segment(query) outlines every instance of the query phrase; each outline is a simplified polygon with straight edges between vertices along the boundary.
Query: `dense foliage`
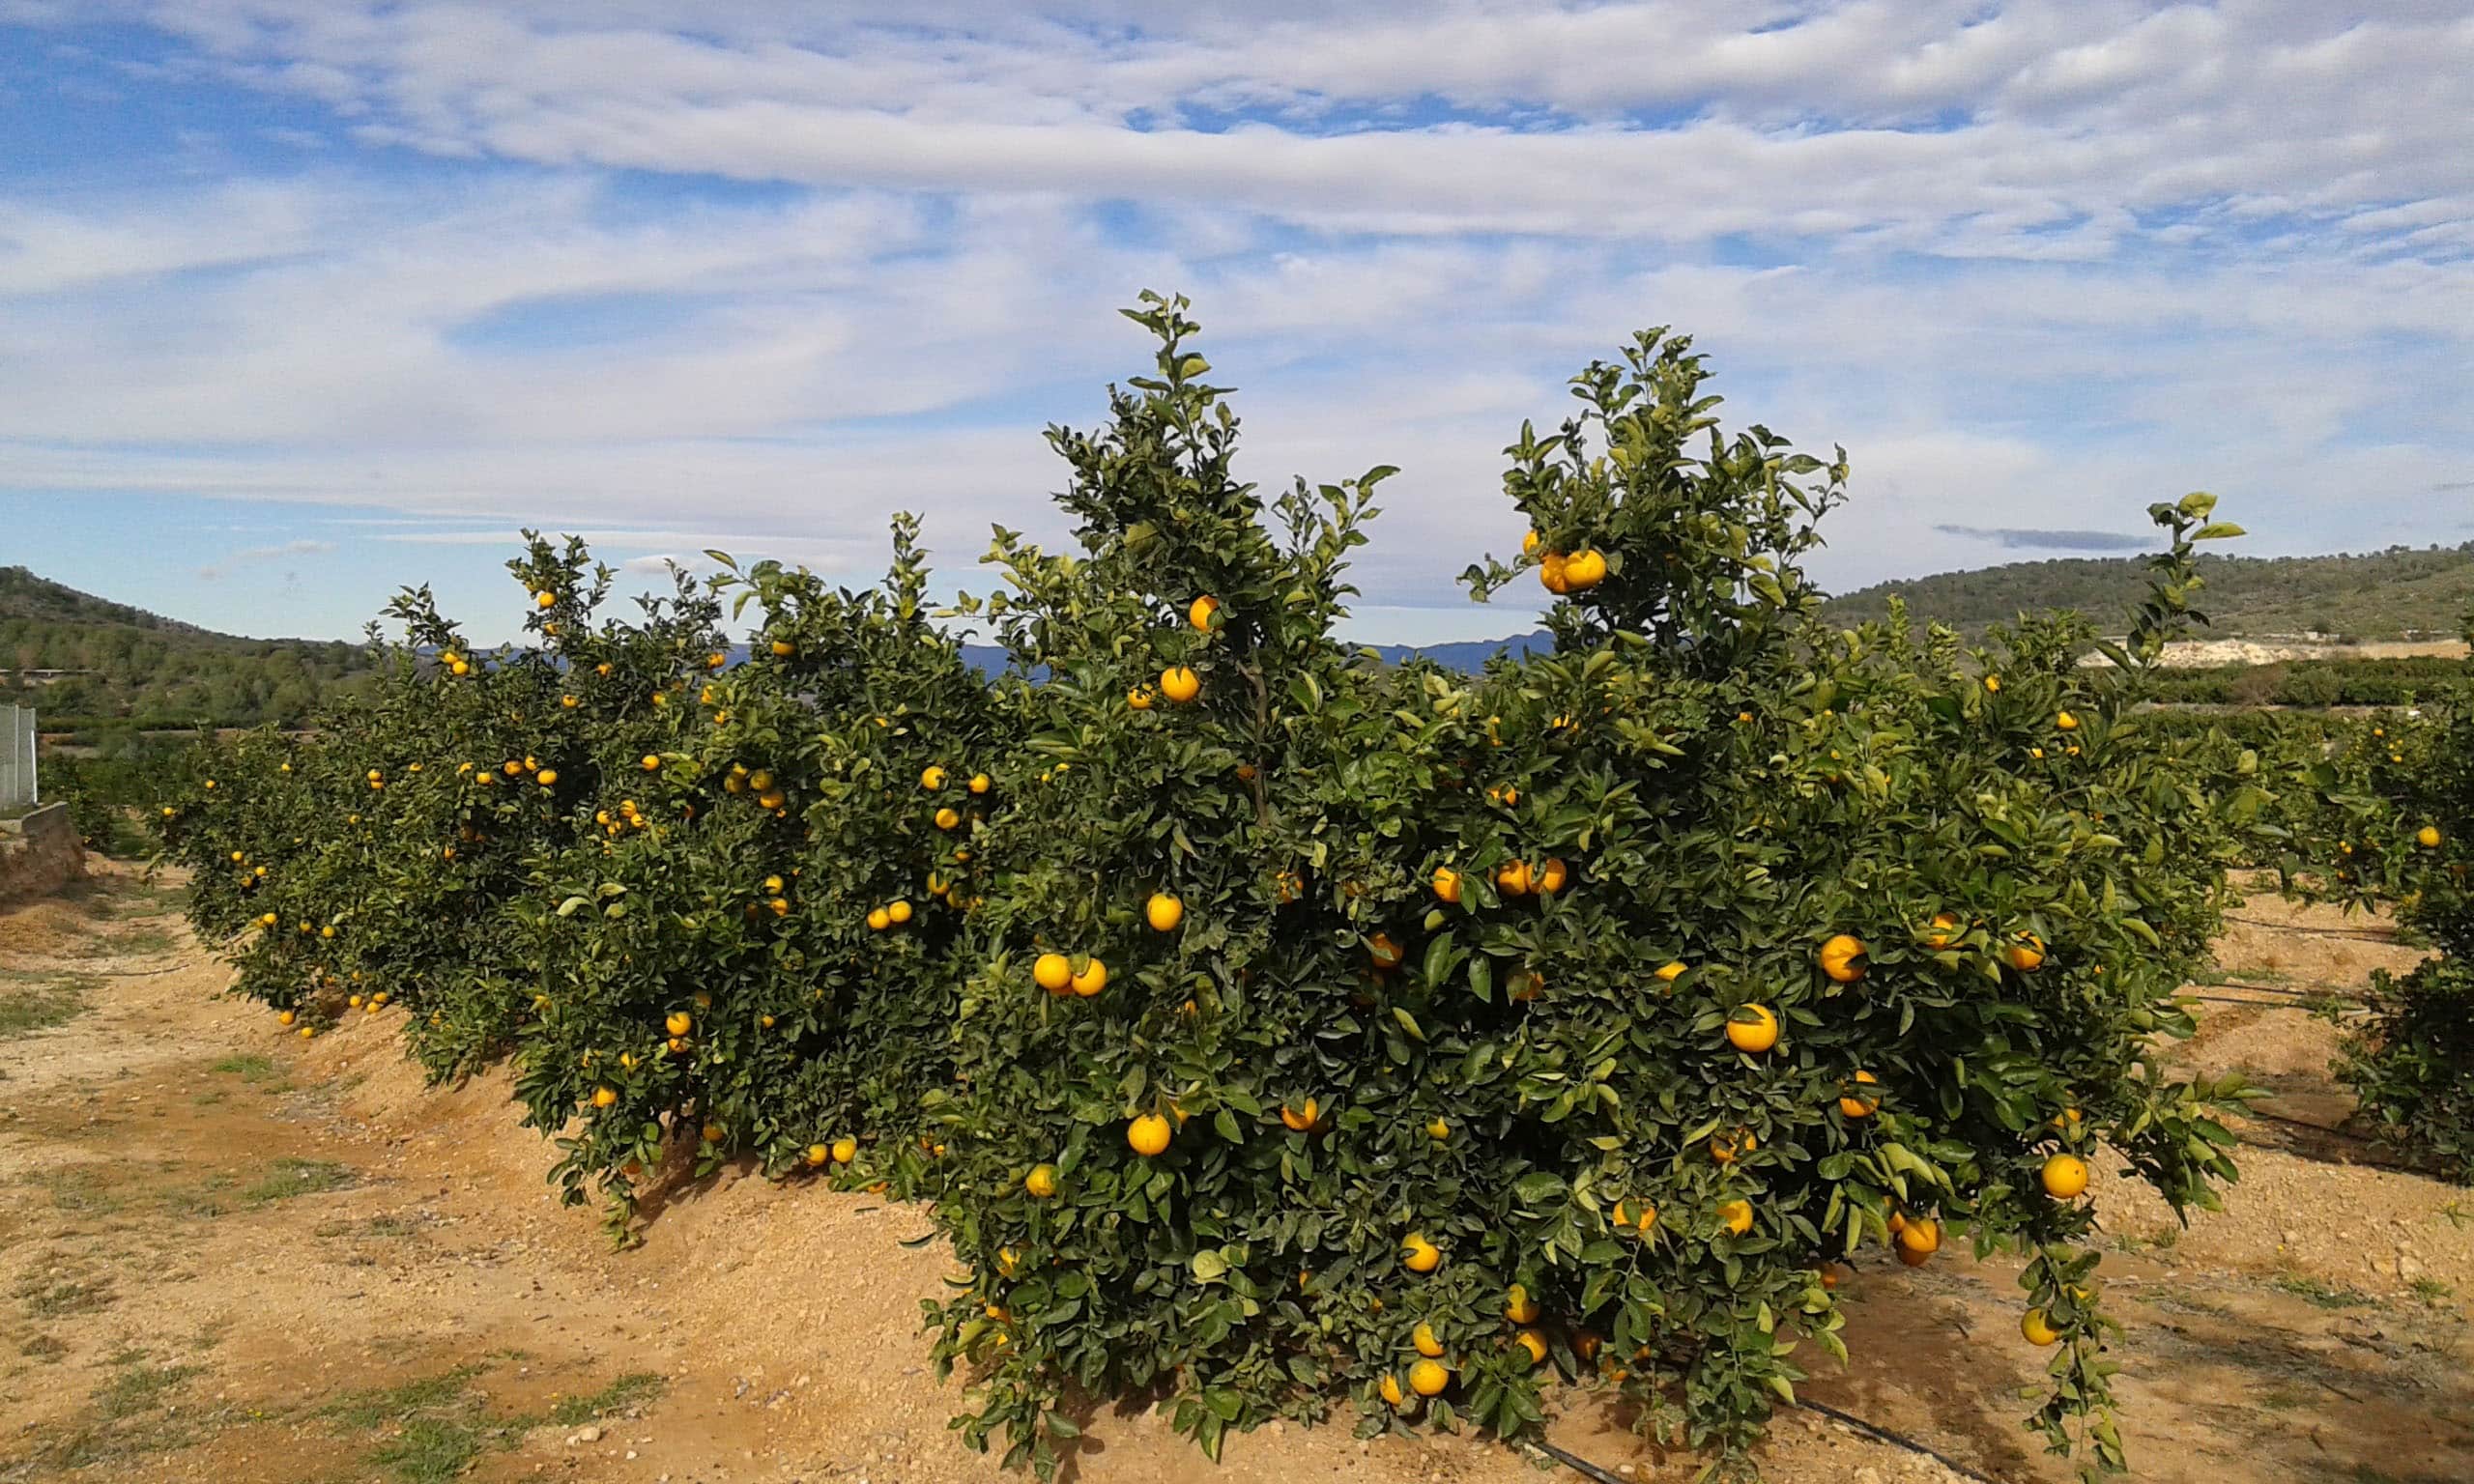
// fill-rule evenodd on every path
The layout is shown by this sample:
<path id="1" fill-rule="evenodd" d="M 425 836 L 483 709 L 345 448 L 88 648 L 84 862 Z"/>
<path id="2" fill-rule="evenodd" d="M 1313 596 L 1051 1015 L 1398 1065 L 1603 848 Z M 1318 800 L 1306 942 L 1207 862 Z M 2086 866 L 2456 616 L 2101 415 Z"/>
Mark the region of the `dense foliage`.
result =
<path id="1" fill-rule="evenodd" d="M 2463 661 L 2440 656 L 2315 660 L 2166 671 L 2156 676 L 2151 698 L 2156 701 L 2248 706 L 2317 707 L 2338 706 L 2402 707 L 2432 695 L 2463 674 Z"/>
<path id="2" fill-rule="evenodd" d="M 1903 617 L 1836 630 L 1799 568 L 1847 475 L 1759 427 L 1723 433 L 1690 341 L 1653 331 L 1574 380 L 1578 411 L 1551 433 L 1521 429 L 1505 484 L 1532 533 L 1521 556 L 1470 568 L 1474 594 L 1542 581 L 1554 647 L 1467 678 L 1358 651 L 1335 637 L 1386 470 L 1268 496 L 1236 474 L 1237 422 L 1178 300 L 1133 311 L 1161 344 L 1094 432 L 1054 429 L 1075 549 L 1053 554 L 999 529 L 996 593 L 954 606 L 1001 640 L 1011 664 L 990 683 L 936 620 L 907 519 L 885 585 L 854 592 L 766 562 L 612 619 L 604 572 L 537 539 L 517 562 L 534 642 L 483 659 L 416 592 L 373 691 L 309 739 L 263 733 L 217 745 L 161 815 L 168 848 L 195 870 L 197 926 L 233 948 L 239 986 L 306 1037 L 341 1011 L 402 1014 L 413 1052 L 443 1076 L 507 1053 L 570 1198 L 602 1194 L 622 1231 L 648 1178 L 737 1158 L 927 1197 L 971 1276 L 929 1315 L 939 1363 L 970 1365 L 980 1389 L 964 1434 L 1050 1472 L 1072 1391 L 1169 1394 L 1179 1426 L 1215 1453 L 1226 1430 L 1353 1402 L 1366 1431 L 1464 1418 L 1509 1433 L 1536 1423 L 1548 1378 L 1623 1388 L 1648 1427 L 1737 1464 L 1816 1349 L 1843 1356 L 1833 1267 L 1877 1245 L 1919 1266 L 1946 1240 L 2024 1251 L 2028 1342 L 2051 1346 L 2052 1391 L 2030 1424 L 2095 1469 L 2120 1468 L 2082 1159 L 2110 1147 L 2175 1205 L 2212 1205 L 2231 1141 L 2209 1114 L 2242 1089 L 2171 1079 L 2147 1048 L 2190 1025 L 2173 997 L 2217 926 L 2224 869 L 2267 803 L 2218 731 L 2151 726 L 2135 702 L 2200 586 L 2194 544 L 2229 534 L 2201 495 L 2152 511 L 2169 539 L 2113 666 L 2084 667 L 2085 623 L 2028 620 L 1974 650 Z M 726 664 L 724 612 L 753 629 L 748 663 Z"/>
<path id="3" fill-rule="evenodd" d="M 2327 894 L 2354 903 L 2392 903 L 2402 924 L 2428 939 L 2436 954 L 2403 976 L 2374 972 L 2364 1018 L 2350 1029 L 2336 1072 L 2358 1096 L 2363 1116 L 2399 1147 L 2459 1180 L 2474 1180 L 2474 664 L 2425 706 L 2353 720 L 2303 756 L 2296 838 L 2286 867 Z"/>

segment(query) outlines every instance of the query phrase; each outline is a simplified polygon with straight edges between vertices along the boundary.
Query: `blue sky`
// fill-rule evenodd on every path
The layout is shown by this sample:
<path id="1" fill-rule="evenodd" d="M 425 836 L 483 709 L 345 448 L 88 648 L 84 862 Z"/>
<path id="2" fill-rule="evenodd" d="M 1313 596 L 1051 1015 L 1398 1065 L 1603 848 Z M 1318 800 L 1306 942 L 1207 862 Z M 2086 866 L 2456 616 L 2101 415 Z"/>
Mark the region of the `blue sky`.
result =
<path id="1" fill-rule="evenodd" d="M 0 0 L 0 558 L 116 598 L 239 633 L 352 636 L 398 585 L 426 582 L 483 638 L 511 633 L 521 612 L 501 568 L 519 527 L 580 531 L 638 581 L 711 546 L 867 581 L 883 563 L 885 512 L 921 509 L 947 583 L 977 588 L 991 522 L 1059 538 L 1044 423 L 1093 421 L 1108 379 L 1139 369 L 1140 334 L 1110 312 L 1145 287 L 1189 293 L 1249 429 L 1246 471 L 1267 484 L 1402 466 L 1360 571 L 1358 635 L 1410 642 L 1510 633 L 1531 613 L 1468 605 L 1451 576 L 1519 533 L 1500 492 L 1501 450 L 1524 417 L 1561 417 L 1564 377 L 1652 323 L 1695 333 L 1737 417 L 1854 457 L 1855 492 L 1815 566 L 1828 585 L 2121 546 L 2149 501 L 2209 487 L 2265 554 L 2474 540 L 2474 9 L 2453 4 L 1999 2 L 1258 3 L 1236 19 L 1118 0 L 1045 5 L 510 0 Z"/>

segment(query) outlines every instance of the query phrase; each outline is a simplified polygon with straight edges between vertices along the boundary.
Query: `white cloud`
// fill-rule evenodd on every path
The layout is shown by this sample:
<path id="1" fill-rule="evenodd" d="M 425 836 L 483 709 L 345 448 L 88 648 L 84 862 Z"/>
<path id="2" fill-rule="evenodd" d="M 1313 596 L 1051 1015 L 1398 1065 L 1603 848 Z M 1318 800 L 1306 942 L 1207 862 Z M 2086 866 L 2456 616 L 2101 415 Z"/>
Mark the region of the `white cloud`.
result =
<path id="1" fill-rule="evenodd" d="M 1403 465 L 1360 572 L 1369 626 L 1457 601 L 1449 575 L 1518 535 L 1500 490 L 1501 449 L 1523 419 L 1568 415 L 1561 379 L 1644 323 L 1674 323 L 1715 356 L 1730 415 L 1855 454 L 1858 495 L 1818 565 L 1836 584 L 2000 557 L 1999 530 L 2138 530 L 2146 502 L 2205 485 L 2279 551 L 2450 535 L 2431 491 L 2474 467 L 2474 157 L 2456 136 L 2474 112 L 2474 19 L 2398 3 L 2349 21 L 2305 0 L 2167 7 L 1958 0 L 1617 4 L 1261 5 L 1231 21 L 1102 0 L 1028 14 L 1011 7 L 705 5 L 191 0 L 122 8 L 178 42 L 143 79 L 171 96 L 244 83 L 328 113 L 335 145 L 195 184 L 0 193 L 0 453 L 15 490 L 128 490 L 364 506 L 372 538 L 452 549 L 501 545 L 521 525 L 590 531 L 631 569 L 713 546 L 864 579 L 882 564 L 885 511 L 922 509 L 950 579 L 969 583 L 991 521 L 1061 537 L 1045 497 L 1062 476 L 1037 427 L 1098 415 L 1100 383 L 1141 368 L 1141 338 L 1111 312 L 1144 285 L 1194 293 L 1210 354 L 1249 420 L 1248 473 L 1269 485 Z M 69 28 L 92 11 L 19 12 Z"/>

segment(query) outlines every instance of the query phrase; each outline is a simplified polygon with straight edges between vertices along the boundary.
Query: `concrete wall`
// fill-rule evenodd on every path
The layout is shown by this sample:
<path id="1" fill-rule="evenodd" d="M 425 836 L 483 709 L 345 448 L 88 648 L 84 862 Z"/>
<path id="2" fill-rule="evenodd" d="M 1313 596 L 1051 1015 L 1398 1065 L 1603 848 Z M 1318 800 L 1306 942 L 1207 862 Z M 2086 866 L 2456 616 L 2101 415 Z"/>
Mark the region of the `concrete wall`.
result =
<path id="1" fill-rule="evenodd" d="M 21 819 L 0 821 L 0 902 L 44 896 L 84 874 L 83 855 L 64 803 L 41 807 Z"/>

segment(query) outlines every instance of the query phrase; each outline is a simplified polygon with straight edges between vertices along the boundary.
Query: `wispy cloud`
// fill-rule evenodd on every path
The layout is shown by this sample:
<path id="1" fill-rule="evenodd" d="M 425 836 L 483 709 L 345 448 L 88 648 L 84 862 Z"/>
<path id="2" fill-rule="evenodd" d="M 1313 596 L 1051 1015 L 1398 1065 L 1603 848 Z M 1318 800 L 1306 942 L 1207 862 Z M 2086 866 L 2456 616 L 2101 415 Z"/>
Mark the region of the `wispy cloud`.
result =
<path id="1" fill-rule="evenodd" d="M 2005 549 L 2113 553 L 2149 549 L 2156 543 L 2149 536 L 2096 530 L 2044 529 L 2014 528 L 1989 528 L 1951 524 L 1935 525 L 1935 531 L 1972 540 L 1992 542 Z"/>
<path id="2" fill-rule="evenodd" d="M 218 581 L 234 569 L 282 561 L 294 557 L 330 554 L 338 550 L 334 542 L 315 539 L 297 539 L 283 544 L 247 548 L 232 552 L 216 561 L 197 568 L 197 575 L 205 581 Z"/>

